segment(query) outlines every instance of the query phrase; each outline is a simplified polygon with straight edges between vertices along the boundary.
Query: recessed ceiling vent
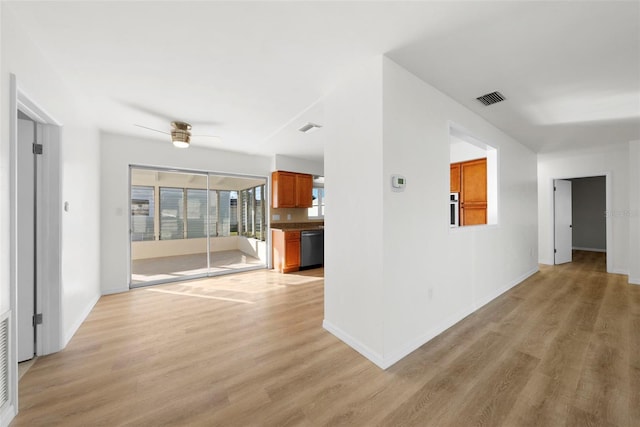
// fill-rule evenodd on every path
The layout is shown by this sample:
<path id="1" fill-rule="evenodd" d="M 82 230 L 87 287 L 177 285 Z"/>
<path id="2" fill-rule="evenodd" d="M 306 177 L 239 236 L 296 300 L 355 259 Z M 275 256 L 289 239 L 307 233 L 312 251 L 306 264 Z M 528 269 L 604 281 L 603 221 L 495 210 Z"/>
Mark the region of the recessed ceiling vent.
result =
<path id="1" fill-rule="evenodd" d="M 306 133 L 310 133 L 314 132 L 323 126 L 321 126 L 321 125 L 309 122 L 298 129 L 301 132 Z"/>
<path id="2" fill-rule="evenodd" d="M 488 106 L 505 100 L 506 99 L 500 92 L 496 91 L 488 94 L 486 94 L 477 98 L 476 99 L 486 106 Z"/>

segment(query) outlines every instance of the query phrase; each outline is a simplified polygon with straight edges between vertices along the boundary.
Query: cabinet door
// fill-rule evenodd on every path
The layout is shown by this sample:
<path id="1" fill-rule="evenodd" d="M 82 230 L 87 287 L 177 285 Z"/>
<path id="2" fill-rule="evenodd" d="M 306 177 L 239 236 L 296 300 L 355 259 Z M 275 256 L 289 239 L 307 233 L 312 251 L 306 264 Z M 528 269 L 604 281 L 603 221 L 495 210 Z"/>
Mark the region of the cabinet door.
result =
<path id="1" fill-rule="evenodd" d="M 450 192 L 455 193 L 460 193 L 460 189 L 461 185 L 460 183 L 461 179 L 461 167 L 460 163 L 455 163 L 450 165 Z"/>
<path id="2" fill-rule="evenodd" d="M 299 270 L 300 262 L 300 231 L 285 231 L 276 229 L 272 229 L 272 260 L 274 269 L 283 273 L 287 273 Z"/>
<path id="3" fill-rule="evenodd" d="M 272 173 L 272 207 L 277 208 L 291 208 L 296 206 L 296 196 L 295 192 L 296 184 L 296 174 L 288 172 L 277 171 Z"/>
<path id="4" fill-rule="evenodd" d="M 296 201 L 295 203 L 296 207 L 304 208 L 308 208 L 312 207 L 313 175 L 303 174 L 296 174 Z"/>
<path id="5" fill-rule="evenodd" d="M 301 240 L 300 231 L 293 231 L 289 232 L 285 232 L 285 253 L 284 272 L 293 271 L 298 269 L 300 265 L 300 248 Z"/>
<path id="6" fill-rule="evenodd" d="M 487 212 L 486 203 L 484 206 L 469 204 L 461 208 L 461 225 L 481 225 L 487 223 Z"/>
<path id="7" fill-rule="evenodd" d="M 461 163 L 461 192 L 460 196 L 461 218 L 461 225 L 475 225 L 487 223 L 487 180 L 486 159 L 480 159 Z"/>

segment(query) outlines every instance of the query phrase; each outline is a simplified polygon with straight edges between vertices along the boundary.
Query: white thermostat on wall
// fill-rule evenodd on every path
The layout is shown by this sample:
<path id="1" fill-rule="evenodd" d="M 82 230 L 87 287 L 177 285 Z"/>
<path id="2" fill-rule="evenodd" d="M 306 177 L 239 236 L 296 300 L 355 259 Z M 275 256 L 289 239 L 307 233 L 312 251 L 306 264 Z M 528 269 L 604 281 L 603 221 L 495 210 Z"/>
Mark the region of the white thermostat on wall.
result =
<path id="1" fill-rule="evenodd" d="M 392 190 L 397 192 L 402 191 L 403 191 L 406 185 L 406 179 L 404 176 L 400 175 L 392 175 Z"/>

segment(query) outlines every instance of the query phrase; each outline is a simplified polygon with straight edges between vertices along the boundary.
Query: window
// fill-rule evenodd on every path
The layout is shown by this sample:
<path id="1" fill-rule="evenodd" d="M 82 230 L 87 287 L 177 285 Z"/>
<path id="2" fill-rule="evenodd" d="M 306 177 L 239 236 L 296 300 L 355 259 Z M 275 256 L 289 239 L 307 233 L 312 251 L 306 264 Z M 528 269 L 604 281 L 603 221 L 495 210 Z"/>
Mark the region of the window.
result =
<path id="1" fill-rule="evenodd" d="M 206 237 L 206 217 L 207 195 L 207 190 L 201 189 L 186 189 L 187 199 L 187 238 L 197 238 Z"/>
<path id="2" fill-rule="evenodd" d="M 217 232 L 217 236 L 227 236 L 231 235 L 231 191 L 218 191 L 218 214 L 217 221 L 218 225 Z"/>
<path id="3" fill-rule="evenodd" d="M 174 188 L 160 187 L 160 240 L 184 239 L 184 190 L 180 188 Z"/>
<path id="4" fill-rule="evenodd" d="M 131 226 L 132 230 L 131 237 L 132 241 L 150 241 L 155 240 L 154 223 L 155 208 L 154 187 L 146 186 L 131 186 Z"/>
<path id="5" fill-rule="evenodd" d="M 323 218 L 325 214 L 325 191 L 324 187 L 316 186 L 315 183 L 312 192 L 312 207 L 308 209 L 308 218 Z"/>
<path id="6" fill-rule="evenodd" d="M 192 239 L 203 238 L 209 237 L 242 236 L 257 238 L 264 241 L 266 237 L 265 224 L 266 207 L 263 201 L 266 185 L 260 185 L 239 191 L 229 190 L 206 189 L 208 182 L 206 176 L 176 173 L 166 173 L 161 177 L 169 185 L 165 187 L 158 186 L 156 173 L 145 170 L 136 170 L 136 185 L 131 185 L 131 230 L 132 241 Z M 229 186 L 217 179 L 213 185 Z M 237 185 L 244 178 L 235 178 Z M 146 185 L 149 182 L 157 185 Z"/>
<path id="7" fill-rule="evenodd" d="M 266 239 L 265 220 L 265 205 L 263 202 L 263 196 L 265 193 L 265 186 L 262 185 L 240 191 L 241 222 L 242 235 L 248 237 L 253 237 L 263 241 Z"/>

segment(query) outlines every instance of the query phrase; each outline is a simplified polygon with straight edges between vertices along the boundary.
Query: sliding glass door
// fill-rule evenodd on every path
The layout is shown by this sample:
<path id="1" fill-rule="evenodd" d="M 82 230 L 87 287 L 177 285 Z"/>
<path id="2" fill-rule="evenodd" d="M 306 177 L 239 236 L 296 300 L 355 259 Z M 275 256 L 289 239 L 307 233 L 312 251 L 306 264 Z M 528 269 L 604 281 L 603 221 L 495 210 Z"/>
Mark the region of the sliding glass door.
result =
<path id="1" fill-rule="evenodd" d="M 133 287 L 267 267 L 267 236 L 264 227 L 266 220 L 266 208 L 262 200 L 265 193 L 266 179 L 208 173 L 156 169 L 141 167 L 130 167 L 131 270 L 130 285 Z"/>

